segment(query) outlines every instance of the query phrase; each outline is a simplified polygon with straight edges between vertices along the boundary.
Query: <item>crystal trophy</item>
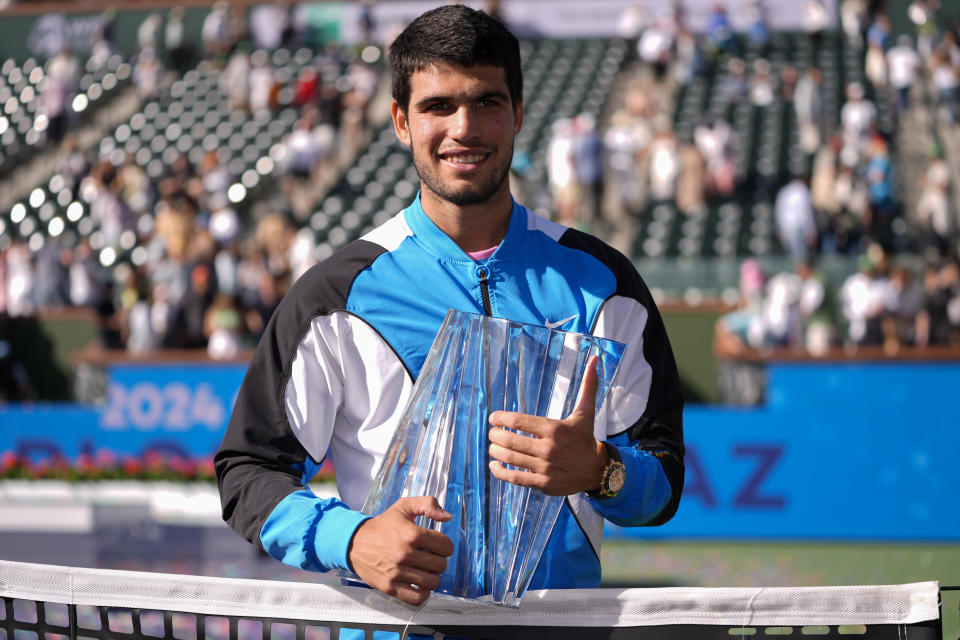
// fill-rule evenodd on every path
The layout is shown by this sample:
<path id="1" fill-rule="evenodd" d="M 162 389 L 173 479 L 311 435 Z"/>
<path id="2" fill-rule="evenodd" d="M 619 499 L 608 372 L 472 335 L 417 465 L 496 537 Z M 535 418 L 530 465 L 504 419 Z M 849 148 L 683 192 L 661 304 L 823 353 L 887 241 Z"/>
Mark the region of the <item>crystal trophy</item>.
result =
<path id="1" fill-rule="evenodd" d="M 436 522 L 421 515 L 416 524 L 445 533 L 455 546 L 437 593 L 517 607 L 530 583 L 565 499 L 499 480 L 488 471 L 488 415 L 503 410 L 559 419 L 569 416 L 577 402 L 581 384 L 592 356 L 599 356 L 596 410 L 600 414 L 625 346 L 611 340 L 450 309 L 445 318 L 429 352 L 393 438 L 361 511 L 376 516 L 402 497 L 433 496 L 453 517 L 449 522 Z"/>

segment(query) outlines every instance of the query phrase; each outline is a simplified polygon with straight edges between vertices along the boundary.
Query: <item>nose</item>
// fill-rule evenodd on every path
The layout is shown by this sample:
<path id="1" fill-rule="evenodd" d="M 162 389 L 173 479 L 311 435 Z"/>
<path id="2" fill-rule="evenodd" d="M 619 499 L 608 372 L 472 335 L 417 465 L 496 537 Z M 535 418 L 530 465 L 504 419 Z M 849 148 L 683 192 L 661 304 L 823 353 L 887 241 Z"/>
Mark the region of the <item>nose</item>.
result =
<path id="1" fill-rule="evenodd" d="M 459 107 L 452 116 L 450 134 L 453 139 L 462 140 L 470 139 L 475 133 L 477 116 L 468 105 L 464 105 Z"/>

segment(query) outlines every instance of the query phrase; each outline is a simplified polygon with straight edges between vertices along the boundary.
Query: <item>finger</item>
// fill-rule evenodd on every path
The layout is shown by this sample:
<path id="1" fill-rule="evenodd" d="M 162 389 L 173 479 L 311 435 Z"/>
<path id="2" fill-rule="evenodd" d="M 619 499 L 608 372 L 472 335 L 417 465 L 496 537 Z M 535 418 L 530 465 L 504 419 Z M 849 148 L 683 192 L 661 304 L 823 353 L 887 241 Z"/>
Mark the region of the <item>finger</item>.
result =
<path id="1" fill-rule="evenodd" d="M 543 440 L 519 433 L 513 432 L 503 428 L 494 427 L 489 430 L 488 435 L 490 442 L 500 447 L 531 456 L 536 457 L 542 457 Z"/>
<path id="2" fill-rule="evenodd" d="M 546 480 L 545 476 L 540 474 L 527 471 L 506 469 L 500 462 L 494 460 L 489 463 L 489 468 L 492 475 L 498 479 L 516 485 L 541 489 L 545 486 Z"/>
<path id="3" fill-rule="evenodd" d="M 404 565 L 401 565 L 398 569 L 396 576 L 391 582 L 398 587 L 413 585 L 429 591 L 436 589 L 440 585 L 441 574 L 424 571 Z"/>
<path id="4" fill-rule="evenodd" d="M 599 385 L 599 379 L 598 368 L 600 360 L 598 356 L 592 356 L 588 361 L 586 370 L 581 385 L 580 395 L 571 415 L 594 415 L 596 408 L 596 396 Z"/>
<path id="5" fill-rule="evenodd" d="M 504 464 L 511 465 L 530 472 L 543 473 L 545 469 L 544 461 L 539 458 L 521 453 L 496 444 L 491 444 L 489 448 L 489 455 Z"/>
<path id="6" fill-rule="evenodd" d="M 446 557 L 438 554 L 423 550 L 410 550 L 400 564 L 409 567 L 430 573 L 441 574 L 446 570 L 447 564 Z"/>
<path id="7" fill-rule="evenodd" d="M 426 589 L 418 589 L 412 586 L 406 585 L 398 585 L 393 588 L 392 593 L 387 591 L 388 595 L 392 595 L 397 598 L 406 603 L 415 606 L 419 606 L 429 598 L 431 591 Z"/>
<path id="8" fill-rule="evenodd" d="M 489 416 L 488 423 L 494 426 L 518 430 L 540 437 L 544 435 L 550 423 L 548 419 L 536 416 L 514 412 L 502 411 L 496 411 Z"/>
<path id="9" fill-rule="evenodd" d="M 444 510 L 439 504 L 436 498 L 432 496 L 421 496 L 417 497 L 409 498 L 398 500 L 393 506 L 406 516 L 411 521 L 420 516 L 425 516 L 431 519 L 439 521 L 447 521 L 452 518 L 452 514 Z"/>
<path id="10" fill-rule="evenodd" d="M 454 552 L 454 547 L 452 542 L 449 537 L 440 532 L 421 528 L 420 533 L 413 542 L 411 546 L 417 549 L 435 554 L 444 558 L 449 557 Z"/>

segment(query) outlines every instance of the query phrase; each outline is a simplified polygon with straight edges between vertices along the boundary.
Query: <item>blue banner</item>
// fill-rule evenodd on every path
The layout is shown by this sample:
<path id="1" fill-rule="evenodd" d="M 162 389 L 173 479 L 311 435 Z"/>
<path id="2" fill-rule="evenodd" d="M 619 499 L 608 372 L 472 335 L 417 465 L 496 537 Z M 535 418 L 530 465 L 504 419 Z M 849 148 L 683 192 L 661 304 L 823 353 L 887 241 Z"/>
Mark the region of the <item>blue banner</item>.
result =
<path id="1" fill-rule="evenodd" d="M 663 527 L 623 529 L 608 525 L 608 535 L 656 538 L 703 538 L 960 540 L 960 511 L 957 507 L 957 461 L 960 450 L 959 410 L 953 403 L 960 388 L 960 363 L 816 363 L 768 365 L 768 405 L 753 410 L 691 407 L 685 411 L 686 475 L 684 494 L 677 515 Z"/>
<path id="2" fill-rule="evenodd" d="M 220 443 L 247 366 L 243 364 L 206 364 L 187 365 L 179 364 L 120 364 L 109 367 L 106 403 L 101 407 L 67 405 L 9 406 L 0 409 L 0 450 L 12 451 L 31 460 L 58 456 L 74 461 L 82 454 L 93 455 L 102 450 L 108 450 L 117 456 L 133 456 L 139 458 L 152 451 L 187 458 L 208 458 L 214 454 Z"/>

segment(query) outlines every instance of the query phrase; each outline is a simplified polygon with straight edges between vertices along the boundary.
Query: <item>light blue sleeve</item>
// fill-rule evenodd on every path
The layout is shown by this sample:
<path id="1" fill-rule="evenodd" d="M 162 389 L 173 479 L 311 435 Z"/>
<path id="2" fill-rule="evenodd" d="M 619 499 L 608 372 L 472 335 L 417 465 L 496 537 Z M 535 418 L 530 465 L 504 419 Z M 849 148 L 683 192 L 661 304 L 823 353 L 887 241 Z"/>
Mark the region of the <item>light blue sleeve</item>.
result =
<path id="1" fill-rule="evenodd" d="M 307 488 L 287 495 L 272 511 L 260 530 L 260 541 L 263 548 L 274 558 L 290 566 L 312 571 L 326 571 L 337 568 L 350 570 L 347 553 L 354 533 L 361 523 L 371 517 L 351 509 L 338 498 L 320 498 Z"/>
<path id="2" fill-rule="evenodd" d="M 629 441 L 627 434 L 623 433 L 609 439 L 607 443 L 615 447 L 625 467 L 625 486 L 612 498 L 595 498 L 590 496 L 591 503 L 604 518 L 617 525 L 626 527 L 644 525 L 661 513 L 670 500 L 672 492 L 670 483 L 658 458 L 650 452 Z"/>

